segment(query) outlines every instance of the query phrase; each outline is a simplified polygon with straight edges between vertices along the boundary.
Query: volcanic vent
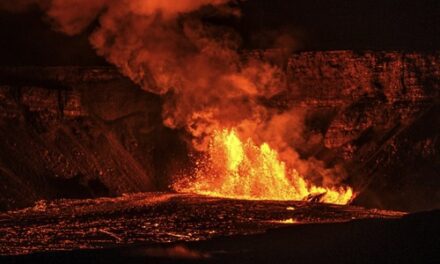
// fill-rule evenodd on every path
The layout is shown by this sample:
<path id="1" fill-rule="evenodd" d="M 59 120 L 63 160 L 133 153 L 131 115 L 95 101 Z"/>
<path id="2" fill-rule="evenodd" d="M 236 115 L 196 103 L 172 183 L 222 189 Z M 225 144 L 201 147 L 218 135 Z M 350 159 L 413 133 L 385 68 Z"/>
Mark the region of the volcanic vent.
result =
<path id="1" fill-rule="evenodd" d="M 301 175 L 294 169 L 288 169 L 284 162 L 280 161 L 277 152 L 266 143 L 258 146 L 250 139 L 243 143 L 234 130 L 214 131 L 214 137 L 208 147 L 208 154 L 198 162 L 195 176 L 187 178 L 173 185 L 174 189 L 178 191 L 198 193 L 213 196 L 242 199 L 261 200 L 284 200 L 299 201 L 308 199 L 314 196 L 319 197 L 318 201 L 337 204 L 347 204 L 353 197 L 353 192 L 350 187 L 344 188 L 332 189 L 314 186 L 307 183 Z"/>

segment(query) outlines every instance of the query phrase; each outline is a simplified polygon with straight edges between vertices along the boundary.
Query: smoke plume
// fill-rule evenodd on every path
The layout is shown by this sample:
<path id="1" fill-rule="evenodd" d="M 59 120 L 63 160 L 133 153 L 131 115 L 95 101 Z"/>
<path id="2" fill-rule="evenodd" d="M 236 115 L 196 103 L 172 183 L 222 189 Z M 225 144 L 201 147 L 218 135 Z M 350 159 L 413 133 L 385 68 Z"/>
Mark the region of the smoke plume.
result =
<path id="1" fill-rule="evenodd" d="M 340 167 L 326 169 L 323 163 L 312 158 L 304 162 L 295 150 L 295 145 L 311 143 L 302 137 L 304 124 L 302 111 L 295 108 L 289 109 L 279 109 L 267 106 L 266 102 L 286 91 L 286 80 L 282 48 L 279 55 L 266 57 L 256 53 L 242 53 L 240 36 L 231 28 L 211 21 L 217 18 L 236 18 L 240 16 L 240 12 L 232 0 L 84 0 L 21 0 L 1 7 L 15 11 L 22 10 L 31 5 L 37 5 L 46 12 L 46 18 L 54 29 L 69 35 L 75 35 L 93 26 L 93 32 L 90 36 L 90 43 L 99 55 L 104 57 L 124 74 L 145 90 L 163 96 L 163 122 L 167 127 L 185 129 L 191 138 L 192 146 L 199 151 L 206 149 L 207 141 L 214 130 L 234 127 L 244 137 L 252 137 L 256 143 L 266 142 L 279 151 L 282 159 L 296 168 L 302 174 L 310 178 L 316 177 L 325 184 L 333 184 L 345 174 Z M 283 37 L 281 43 L 295 43 L 292 39 Z"/>

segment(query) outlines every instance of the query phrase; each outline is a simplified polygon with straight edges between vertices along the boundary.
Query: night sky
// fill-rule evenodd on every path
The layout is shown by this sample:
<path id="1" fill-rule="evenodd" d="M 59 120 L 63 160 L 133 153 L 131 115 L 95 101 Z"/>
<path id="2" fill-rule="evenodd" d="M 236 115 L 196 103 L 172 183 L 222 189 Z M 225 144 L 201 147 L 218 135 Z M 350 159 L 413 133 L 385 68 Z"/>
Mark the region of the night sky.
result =
<path id="1" fill-rule="evenodd" d="M 440 1 L 436 0 L 269 0 L 248 0 L 242 4 L 243 16 L 236 28 L 242 33 L 244 48 L 267 48 L 273 45 L 272 39 L 274 35 L 285 34 L 293 36 L 296 41 L 295 46 L 298 51 L 305 50 L 387 50 L 428 51 L 440 49 Z M 79 36 L 69 37 L 52 31 L 42 18 L 42 13 L 35 8 L 25 13 L 15 14 L 0 12 L 0 65 L 107 65 L 104 60 L 95 55 L 94 51 L 88 45 L 87 32 Z"/>

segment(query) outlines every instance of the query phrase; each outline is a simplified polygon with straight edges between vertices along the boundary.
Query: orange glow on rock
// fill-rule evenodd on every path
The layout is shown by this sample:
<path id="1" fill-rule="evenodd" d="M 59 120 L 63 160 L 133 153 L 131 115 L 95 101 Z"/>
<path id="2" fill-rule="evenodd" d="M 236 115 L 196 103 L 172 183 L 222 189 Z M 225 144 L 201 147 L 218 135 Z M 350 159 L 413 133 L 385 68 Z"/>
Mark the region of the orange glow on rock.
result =
<path id="1" fill-rule="evenodd" d="M 218 197 L 254 200 L 292 200 L 296 201 L 307 200 L 314 196 L 316 201 L 335 204 L 347 204 L 353 199 L 353 190 L 349 187 L 332 187 L 332 188 L 316 186 L 308 182 L 294 169 L 286 168 L 286 164 L 279 160 L 278 153 L 266 143 L 258 146 L 250 139 L 244 142 L 240 139 L 235 130 L 226 130 L 215 131 L 204 160 L 199 161 L 195 174 L 188 179 L 177 181 L 173 186 L 176 191 L 180 192 L 193 193 Z"/>

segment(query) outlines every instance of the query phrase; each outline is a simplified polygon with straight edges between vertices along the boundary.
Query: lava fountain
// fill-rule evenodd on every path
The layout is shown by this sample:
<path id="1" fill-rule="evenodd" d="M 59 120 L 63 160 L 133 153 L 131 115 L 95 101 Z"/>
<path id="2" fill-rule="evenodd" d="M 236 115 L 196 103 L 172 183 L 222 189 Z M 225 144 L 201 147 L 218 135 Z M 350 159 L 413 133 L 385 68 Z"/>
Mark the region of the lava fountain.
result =
<path id="1" fill-rule="evenodd" d="M 173 188 L 178 192 L 193 193 L 217 197 L 252 200 L 293 200 L 297 201 L 313 199 L 320 202 L 336 204 L 347 204 L 355 197 L 352 188 L 347 186 L 331 187 L 332 188 L 316 186 L 307 181 L 294 169 L 287 168 L 286 164 L 279 159 L 277 152 L 266 143 L 259 146 L 250 139 L 242 141 L 235 130 L 224 129 L 215 131 L 206 153 L 197 163 L 197 167 L 193 176 L 182 179 L 173 184 Z"/>

